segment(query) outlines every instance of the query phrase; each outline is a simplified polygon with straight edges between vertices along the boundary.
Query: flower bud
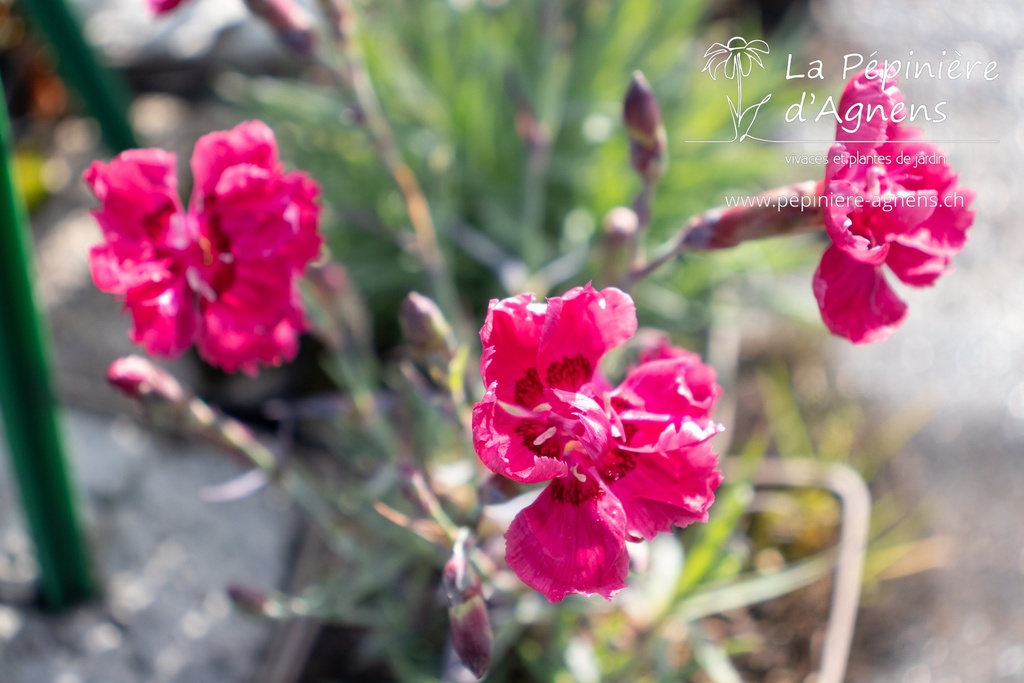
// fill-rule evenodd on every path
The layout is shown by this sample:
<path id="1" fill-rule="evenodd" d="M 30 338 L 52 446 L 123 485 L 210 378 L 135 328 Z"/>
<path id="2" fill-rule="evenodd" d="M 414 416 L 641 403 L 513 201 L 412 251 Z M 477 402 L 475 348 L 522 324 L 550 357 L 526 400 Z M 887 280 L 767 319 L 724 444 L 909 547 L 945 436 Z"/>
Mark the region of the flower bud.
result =
<path id="1" fill-rule="evenodd" d="M 667 139 L 656 97 L 650 85 L 641 72 L 634 71 L 623 102 L 623 119 L 630 141 L 630 149 L 632 166 L 648 183 L 655 183 L 660 179 L 667 166 Z"/>
<path id="2" fill-rule="evenodd" d="M 681 244 L 688 250 L 701 251 L 733 247 L 746 241 L 822 230 L 823 212 L 819 198 L 823 190 L 817 181 L 805 181 L 773 189 L 761 194 L 746 206 L 718 207 L 692 219 L 685 228 Z"/>
<path id="3" fill-rule="evenodd" d="M 195 399 L 173 376 L 147 359 L 133 355 L 116 360 L 108 368 L 107 379 L 110 384 L 141 406 L 150 422 L 158 428 L 176 431 L 187 428 L 191 406 Z"/>
<path id="4" fill-rule="evenodd" d="M 486 603 L 483 597 L 479 578 L 470 565 L 466 556 L 466 540 L 456 541 L 452 556 L 446 564 L 443 573 L 443 583 L 448 600 L 452 647 L 463 663 L 478 679 L 483 677 L 491 658 L 493 639 Z"/>
<path id="5" fill-rule="evenodd" d="M 186 393 L 174 377 L 148 360 L 139 356 L 131 355 L 114 361 L 108 368 L 107 379 L 109 383 L 130 398 L 146 402 L 161 402 L 171 404 L 182 404 L 186 398 Z"/>
<path id="6" fill-rule="evenodd" d="M 229 598 L 237 608 L 246 613 L 255 616 L 268 616 L 270 601 L 267 595 L 259 589 L 249 586 L 236 584 L 232 584 L 226 588 L 226 592 Z"/>
<path id="7" fill-rule="evenodd" d="M 638 245 L 639 219 L 635 211 L 625 207 L 617 207 L 610 210 L 604 218 L 601 237 L 598 245 L 601 274 L 604 282 L 614 285 L 623 282 L 636 257 Z"/>
<path id="8" fill-rule="evenodd" d="M 245 4 L 251 12 L 269 24 L 283 44 L 294 52 L 302 56 L 308 56 L 312 54 L 314 46 L 314 35 L 312 18 L 305 9 L 294 0 L 245 0 Z"/>
<path id="9" fill-rule="evenodd" d="M 410 292 L 401 305 L 399 311 L 399 321 L 403 332 L 417 360 L 428 362 L 433 359 L 450 360 L 454 352 L 455 343 L 451 328 L 436 303 L 431 299 L 416 292 Z"/>

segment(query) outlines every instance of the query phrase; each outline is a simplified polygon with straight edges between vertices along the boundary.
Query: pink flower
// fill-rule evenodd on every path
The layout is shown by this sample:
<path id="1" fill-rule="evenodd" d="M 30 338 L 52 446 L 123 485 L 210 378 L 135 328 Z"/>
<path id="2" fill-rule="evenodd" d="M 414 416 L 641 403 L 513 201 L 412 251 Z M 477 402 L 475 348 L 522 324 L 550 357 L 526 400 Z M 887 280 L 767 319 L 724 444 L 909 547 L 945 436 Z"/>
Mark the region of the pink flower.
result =
<path id="1" fill-rule="evenodd" d="M 889 286 L 882 271 L 883 264 L 905 284 L 918 287 L 929 286 L 948 268 L 952 256 L 962 248 L 975 213 L 967 209 L 975 193 L 957 185 L 957 175 L 947 166 L 940 147 L 916 140 L 920 131 L 902 126 L 909 113 L 893 80 L 877 72 L 858 74 L 847 86 L 838 107 L 843 120 L 837 127 L 837 143 L 830 149 L 824 184 L 825 227 L 833 244 L 825 252 L 812 284 L 825 324 L 833 333 L 859 344 L 888 339 L 905 317 L 907 307 Z"/>
<path id="2" fill-rule="evenodd" d="M 162 14 L 170 11 L 174 9 L 185 0 L 148 0 L 149 9 L 154 14 Z"/>
<path id="3" fill-rule="evenodd" d="M 194 343 L 203 359 L 230 372 L 241 370 L 254 375 L 259 363 L 278 364 L 295 356 L 299 335 L 306 327 L 305 315 L 295 281 L 319 251 L 317 185 L 301 172 L 283 172 L 272 131 L 262 122 L 246 122 L 229 131 L 209 134 L 198 140 L 191 160 L 195 187 L 188 211 L 184 211 L 177 193 L 174 155 L 157 149 L 130 150 L 119 155 L 108 164 L 95 161 L 83 176 L 102 205 L 93 211 L 106 241 L 92 249 L 89 264 L 98 289 L 121 296 L 133 319 L 132 339 L 155 355 L 176 356 Z"/>
<path id="4" fill-rule="evenodd" d="M 613 288 L 596 291 L 589 285 L 537 304 L 530 293 L 491 303 L 481 335 L 483 346 L 481 369 L 487 392 L 473 412 L 474 443 L 479 457 L 490 470 L 520 482 L 550 482 L 537 499 L 517 515 L 506 534 L 506 561 L 520 578 L 554 602 L 571 593 L 598 593 L 609 599 L 624 587 L 628 566 L 627 540 L 650 539 L 660 531 L 705 519 L 720 477 L 708 439 L 720 429 L 707 416 L 719 393 L 712 372 L 690 353 L 666 347 L 631 370 L 618 388 L 612 390 L 596 372 L 603 354 L 631 337 L 636 329 L 635 306 L 627 294 Z"/>

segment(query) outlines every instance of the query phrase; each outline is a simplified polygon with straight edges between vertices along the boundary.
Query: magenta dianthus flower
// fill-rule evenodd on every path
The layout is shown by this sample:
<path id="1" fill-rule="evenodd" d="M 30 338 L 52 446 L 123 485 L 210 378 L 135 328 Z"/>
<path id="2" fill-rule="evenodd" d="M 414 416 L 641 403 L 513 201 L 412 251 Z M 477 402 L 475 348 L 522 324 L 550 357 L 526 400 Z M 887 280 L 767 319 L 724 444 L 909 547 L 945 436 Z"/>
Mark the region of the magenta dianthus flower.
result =
<path id="1" fill-rule="evenodd" d="M 149 9 L 154 14 L 159 15 L 173 10 L 185 0 L 148 0 Z"/>
<path id="2" fill-rule="evenodd" d="M 203 359 L 231 373 L 239 369 L 254 375 L 259 364 L 279 364 L 296 356 L 299 334 L 306 329 L 306 318 L 295 280 L 320 250 L 318 186 L 302 172 L 285 173 L 279 161 L 273 132 L 264 123 L 253 120 L 228 131 L 208 134 L 197 141 L 191 163 L 195 187 L 187 212 L 178 198 L 174 155 L 159 149 L 128 150 L 107 164 L 95 161 L 83 176 L 102 205 L 92 212 L 101 227 L 105 241 L 90 251 L 92 279 L 100 290 L 121 296 L 133 318 L 132 339 L 154 355 L 176 356 L 194 343 Z"/>
<path id="3" fill-rule="evenodd" d="M 889 286 L 881 269 L 884 264 L 903 283 L 917 287 L 930 286 L 949 266 L 952 256 L 963 247 L 975 213 L 967 209 L 975 193 L 959 186 L 939 147 L 918 140 L 919 130 L 902 125 L 909 114 L 893 78 L 878 72 L 860 73 L 849 82 L 838 105 L 842 121 L 837 125 L 836 142 L 830 150 L 824 183 L 826 232 L 832 241 L 814 277 L 813 289 L 828 330 L 859 344 L 888 339 L 905 317 L 908 307 Z"/>
<path id="4" fill-rule="evenodd" d="M 618 388 L 611 389 L 596 370 L 604 353 L 626 341 L 636 330 L 635 306 L 628 295 L 612 287 L 597 292 L 589 284 L 539 304 L 528 293 L 491 303 L 481 334 L 483 346 L 481 369 L 487 392 L 473 410 L 473 440 L 480 459 L 491 470 L 518 482 L 550 482 L 538 498 L 515 517 L 506 535 L 506 561 L 525 583 L 557 602 L 570 593 L 599 594 L 609 599 L 624 586 L 628 568 L 627 540 L 651 539 L 659 532 L 705 519 L 721 477 L 709 440 L 721 428 L 710 420 L 710 411 L 719 394 L 713 372 L 687 351 L 665 347 L 641 359 Z"/>

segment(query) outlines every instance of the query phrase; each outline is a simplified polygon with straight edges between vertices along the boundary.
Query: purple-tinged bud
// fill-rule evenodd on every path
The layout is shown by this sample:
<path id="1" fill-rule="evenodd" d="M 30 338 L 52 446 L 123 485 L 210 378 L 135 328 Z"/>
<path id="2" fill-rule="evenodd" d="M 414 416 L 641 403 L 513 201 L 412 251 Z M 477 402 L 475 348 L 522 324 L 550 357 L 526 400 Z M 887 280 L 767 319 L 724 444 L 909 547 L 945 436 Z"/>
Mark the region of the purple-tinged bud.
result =
<path id="1" fill-rule="evenodd" d="M 271 602 L 266 593 L 259 589 L 249 586 L 236 584 L 232 584 L 226 588 L 226 592 L 229 598 L 236 607 L 242 611 L 254 616 L 269 616 L 269 609 Z"/>
<path id="2" fill-rule="evenodd" d="M 420 361 L 428 361 L 434 358 L 441 360 L 450 360 L 455 350 L 455 342 L 451 328 L 440 309 L 434 301 L 416 292 L 410 292 L 400 305 L 399 320 L 403 333 L 410 346 L 414 356 Z"/>
<path id="3" fill-rule="evenodd" d="M 139 356 L 132 355 L 114 361 L 108 368 L 107 379 L 109 383 L 130 398 L 150 402 L 160 402 L 177 405 L 183 404 L 187 397 L 185 391 L 174 377 L 148 360 Z"/>
<path id="4" fill-rule="evenodd" d="M 604 282 L 613 286 L 623 282 L 630 270 L 637 255 L 640 224 L 639 218 L 635 211 L 626 207 L 617 207 L 610 210 L 604 218 L 601 237 L 599 243 L 599 267 Z"/>
<path id="5" fill-rule="evenodd" d="M 108 367 L 107 380 L 112 386 L 140 405 L 151 423 L 160 428 L 175 431 L 187 428 L 192 405 L 197 400 L 173 376 L 147 359 L 133 355 L 116 360 Z"/>
<path id="6" fill-rule="evenodd" d="M 307 57 L 313 53 L 314 47 L 314 34 L 312 17 L 305 9 L 294 0 L 245 0 L 246 5 L 252 13 L 266 22 L 274 31 L 283 44 L 297 54 Z"/>
<path id="7" fill-rule="evenodd" d="M 486 603 L 483 597 L 479 578 L 468 562 L 465 533 L 455 544 L 452 556 L 446 564 L 443 573 L 443 583 L 448 600 L 452 647 L 463 663 L 478 679 L 483 677 L 491 658 L 493 639 Z"/>
<path id="8" fill-rule="evenodd" d="M 658 103 L 651 86 L 641 72 L 634 71 L 623 102 L 623 119 L 630 141 L 630 149 L 632 166 L 648 183 L 656 183 L 664 173 L 667 166 L 667 139 Z"/>
<path id="9" fill-rule="evenodd" d="M 688 250 L 702 251 L 732 247 L 746 241 L 822 230 L 823 220 L 821 203 L 818 199 L 822 193 L 821 181 L 805 181 L 767 191 L 758 196 L 746 206 L 718 207 L 692 219 L 685 227 L 680 246 Z"/>

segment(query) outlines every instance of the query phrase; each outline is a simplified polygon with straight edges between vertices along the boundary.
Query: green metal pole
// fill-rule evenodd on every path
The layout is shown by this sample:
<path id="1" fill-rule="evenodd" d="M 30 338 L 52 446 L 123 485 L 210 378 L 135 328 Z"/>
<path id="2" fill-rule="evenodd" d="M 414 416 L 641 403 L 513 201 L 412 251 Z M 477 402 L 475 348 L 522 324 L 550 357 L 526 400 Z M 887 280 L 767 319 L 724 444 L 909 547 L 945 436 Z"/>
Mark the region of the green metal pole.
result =
<path id="1" fill-rule="evenodd" d="M 76 504 L 66 463 L 49 369 L 50 343 L 48 330 L 36 305 L 32 282 L 29 223 L 13 174 L 13 143 L 7 111 L 5 106 L 0 111 L 0 275 L 0 406 L 15 475 L 40 566 L 42 595 L 45 605 L 52 609 L 60 609 L 91 594 L 92 585 L 84 540 L 80 529 Z"/>
<path id="2" fill-rule="evenodd" d="M 126 117 L 128 100 L 123 83 L 116 75 L 98 61 L 95 52 L 85 39 L 78 22 L 63 0 L 20 0 L 18 5 L 32 23 L 46 36 L 57 60 L 58 71 L 69 86 L 77 90 L 91 113 L 99 123 L 106 144 L 115 151 L 138 147 L 133 131 Z"/>

